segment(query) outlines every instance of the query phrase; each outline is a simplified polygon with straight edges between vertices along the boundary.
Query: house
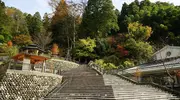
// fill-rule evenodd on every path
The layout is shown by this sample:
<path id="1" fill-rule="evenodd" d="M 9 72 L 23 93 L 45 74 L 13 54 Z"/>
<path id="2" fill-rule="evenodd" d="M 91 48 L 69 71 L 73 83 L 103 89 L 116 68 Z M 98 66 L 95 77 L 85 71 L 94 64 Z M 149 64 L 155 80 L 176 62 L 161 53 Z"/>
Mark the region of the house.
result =
<path id="1" fill-rule="evenodd" d="M 124 70 L 124 73 L 134 74 L 136 73 L 136 69 L 138 68 L 142 74 L 141 78 L 143 79 L 141 80 L 149 80 L 149 79 L 153 80 L 158 83 L 162 83 L 160 84 L 165 85 L 169 86 L 167 84 L 169 76 L 167 72 L 168 71 L 170 75 L 171 73 L 171 77 L 174 77 L 175 81 L 175 85 L 180 88 L 180 47 L 178 46 L 165 46 L 165 47 L 154 53 L 152 58 L 153 60 L 149 62 L 138 65 L 128 69 Z"/>
<path id="2" fill-rule="evenodd" d="M 180 47 L 178 46 L 170 46 L 168 45 L 166 46 L 160 50 L 154 53 L 153 58 L 153 60 L 160 60 L 164 59 L 171 58 L 179 57 L 180 55 Z"/>

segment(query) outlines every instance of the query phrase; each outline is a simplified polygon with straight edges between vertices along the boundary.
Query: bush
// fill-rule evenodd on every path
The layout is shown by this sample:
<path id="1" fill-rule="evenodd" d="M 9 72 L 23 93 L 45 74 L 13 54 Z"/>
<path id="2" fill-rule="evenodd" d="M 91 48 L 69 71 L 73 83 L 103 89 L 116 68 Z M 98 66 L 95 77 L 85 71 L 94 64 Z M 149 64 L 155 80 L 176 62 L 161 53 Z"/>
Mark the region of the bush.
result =
<path id="1" fill-rule="evenodd" d="M 119 65 L 120 59 L 115 55 L 110 55 L 112 56 L 105 57 L 103 58 L 106 63 L 112 63 L 116 65 Z"/>
<path id="2" fill-rule="evenodd" d="M 124 61 L 123 65 L 125 66 L 123 67 L 130 68 L 128 67 L 133 67 L 134 66 L 134 62 L 129 60 L 125 61 Z"/>
<path id="3" fill-rule="evenodd" d="M 0 51 L 1 54 L 5 54 L 10 57 L 15 56 L 17 53 L 18 55 L 19 50 L 18 52 L 18 47 L 16 46 L 12 46 L 10 47 L 6 44 L 4 44 L 0 46 L 1 53 Z"/>
<path id="4" fill-rule="evenodd" d="M 105 63 L 104 60 L 100 59 L 99 60 L 95 60 L 95 64 L 99 65 L 100 67 L 107 70 L 115 69 L 119 68 L 112 63 Z"/>

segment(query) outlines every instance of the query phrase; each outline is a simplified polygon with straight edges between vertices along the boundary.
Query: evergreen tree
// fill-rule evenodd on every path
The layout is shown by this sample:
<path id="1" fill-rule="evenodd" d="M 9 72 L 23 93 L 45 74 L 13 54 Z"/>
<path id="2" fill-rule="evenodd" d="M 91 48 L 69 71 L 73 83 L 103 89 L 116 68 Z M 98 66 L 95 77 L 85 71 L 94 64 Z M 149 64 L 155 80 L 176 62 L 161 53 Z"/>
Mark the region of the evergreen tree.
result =
<path id="1" fill-rule="evenodd" d="M 36 12 L 33 17 L 33 25 L 32 23 L 33 27 L 34 31 L 33 29 L 34 32 L 31 34 L 36 34 L 40 32 L 41 32 L 42 26 L 42 22 L 41 17 L 39 12 Z"/>
<path id="2" fill-rule="evenodd" d="M 88 37 L 86 36 L 97 37 L 102 37 L 107 36 L 107 32 L 108 34 L 111 30 L 112 29 L 118 30 L 119 28 L 117 24 L 117 15 L 115 13 L 114 7 L 112 3 L 112 0 L 89 0 L 88 3 L 87 8 L 86 6 L 85 11 L 83 15 L 82 23 L 80 29 L 80 33 L 82 33 L 82 37 Z"/>
<path id="3" fill-rule="evenodd" d="M 69 22 L 68 17 L 69 17 L 68 12 L 68 7 L 67 3 L 63 0 L 61 0 L 56 9 L 54 16 L 53 16 L 51 24 L 52 24 L 51 29 L 52 27 L 53 37 L 53 42 L 57 43 L 62 47 L 68 47 L 69 41 L 69 29 L 68 31 L 69 26 L 68 23 L 69 25 L 68 20 Z"/>
<path id="4" fill-rule="evenodd" d="M 51 23 L 50 20 L 51 22 L 50 18 L 49 18 L 47 13 L 45 13 L 43 19 L 43 26 L 46 31 L 50 31 L 50 27 Z"/>

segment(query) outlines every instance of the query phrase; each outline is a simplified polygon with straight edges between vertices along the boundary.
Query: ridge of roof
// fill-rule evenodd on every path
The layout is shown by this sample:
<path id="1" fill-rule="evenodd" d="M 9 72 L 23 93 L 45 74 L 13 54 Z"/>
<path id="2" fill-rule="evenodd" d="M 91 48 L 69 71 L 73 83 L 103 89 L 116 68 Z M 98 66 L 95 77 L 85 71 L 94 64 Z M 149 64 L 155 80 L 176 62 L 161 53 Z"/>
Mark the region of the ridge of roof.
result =
<path id="1" fill-rule="evenodd" d="M 162 51 L 167 48 L 176 48 L 180 49 L 180 46 L 171 46 L 167 45 L 165 46 L 161 49 L 157 51 L 152 55 L 154 55 Z"/>

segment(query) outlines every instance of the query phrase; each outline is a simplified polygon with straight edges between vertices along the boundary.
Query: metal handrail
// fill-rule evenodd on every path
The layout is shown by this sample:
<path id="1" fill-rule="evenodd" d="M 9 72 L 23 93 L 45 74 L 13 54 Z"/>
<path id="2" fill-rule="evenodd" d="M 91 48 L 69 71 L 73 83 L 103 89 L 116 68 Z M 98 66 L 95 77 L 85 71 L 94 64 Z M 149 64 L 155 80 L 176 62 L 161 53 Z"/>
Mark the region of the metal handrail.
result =
<path id="1" fill-rule="evenodd" d="M 46 94 L 45 98 L 49 96 L 52 97 L 52 94 L 57 93 L 59 91 L 69 83 L 69 80 L 65 80 L 62 84 L 57 85 L 50 93 Z M 61 88 L 58 88 L 59 87 Z"/>

